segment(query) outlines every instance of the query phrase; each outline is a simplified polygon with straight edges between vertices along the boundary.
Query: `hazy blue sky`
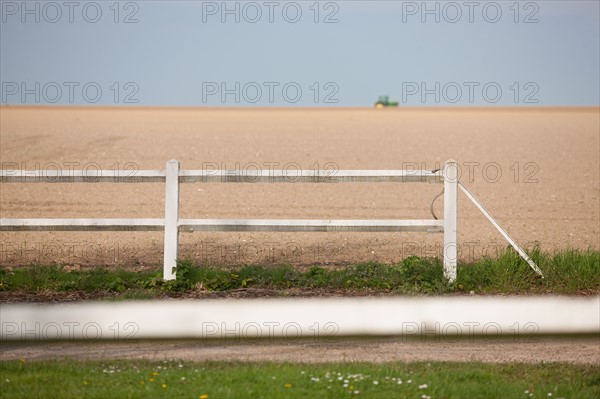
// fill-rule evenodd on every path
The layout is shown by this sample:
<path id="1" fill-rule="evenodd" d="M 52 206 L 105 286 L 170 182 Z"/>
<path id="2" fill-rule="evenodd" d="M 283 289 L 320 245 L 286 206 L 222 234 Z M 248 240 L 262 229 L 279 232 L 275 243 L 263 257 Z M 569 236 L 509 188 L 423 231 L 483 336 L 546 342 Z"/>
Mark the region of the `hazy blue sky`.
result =
<path id="1" fill-rule="evenodd" d="M 386 94 L 403 105 L 491 105 L 600 105 L 600 1 L 417 1 L 215 1 L 96 1 L 1 1 L 1 76 L 3 104 L 122 104 L 188 106 L 372 106 L 378 95 Z"/>

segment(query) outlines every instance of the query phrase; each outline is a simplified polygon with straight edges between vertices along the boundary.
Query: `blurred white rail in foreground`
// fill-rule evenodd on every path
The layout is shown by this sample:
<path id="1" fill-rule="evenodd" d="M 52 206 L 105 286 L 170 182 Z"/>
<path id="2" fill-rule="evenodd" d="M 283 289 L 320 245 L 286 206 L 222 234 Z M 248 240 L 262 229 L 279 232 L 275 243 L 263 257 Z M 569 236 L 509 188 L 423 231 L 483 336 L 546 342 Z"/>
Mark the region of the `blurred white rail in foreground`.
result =
<path id="1" fill-rule="evenodd" d="M 490 336 L 533 336 L 537 334 L 600 334 L 600 296 L 592 297 L 452 297 L 418 298 L 350 298 L 210 300 L 107 302 L 88 302 L 73 304 L 0 304 L 0 339 L 6 341 L 109 340 L 138 339 L 176 339 L 187 338 L 210 339 L 293 339 L 304 337 L 330 338 L 361 335 L 414 337 L 437 336 L 463 337 Z"/>

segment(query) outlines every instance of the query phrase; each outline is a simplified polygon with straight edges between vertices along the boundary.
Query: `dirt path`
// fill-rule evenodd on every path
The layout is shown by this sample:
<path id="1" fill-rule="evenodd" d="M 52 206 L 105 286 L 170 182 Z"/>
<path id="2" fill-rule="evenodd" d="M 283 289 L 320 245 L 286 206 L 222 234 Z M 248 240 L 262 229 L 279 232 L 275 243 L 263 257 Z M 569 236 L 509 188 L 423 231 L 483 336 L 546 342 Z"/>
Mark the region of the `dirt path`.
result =
<path id="1" fill-rule="evenodd" d="M 550 362 L 563 362 L 583 364 L 600 364 L 600 341 L 598 337 L 581 337 L 575 338 L 553 337 L 510 338 L 479 340 L 437 341 L 432 337 L 404 342 L 401 338 L 339 339 L 331 342 L 314 340 L 265 342 L 251 342 L 243 340 L 237 342 L 225 341 L 153 341 L 98 343 L 66 342 L 45 344 L 1 343 L 0 360 L 12 360 L 23 358 L 29 361 L 70 358 L 81 359 L 134 359 L 167 360 L 171 359 L 196 361 L 217 360 L 295 362 L 353 362 L 357 361 L 376 362 L 403 361 L 478 361 L 490 363 L 523 362 L 527 363 Z"/>

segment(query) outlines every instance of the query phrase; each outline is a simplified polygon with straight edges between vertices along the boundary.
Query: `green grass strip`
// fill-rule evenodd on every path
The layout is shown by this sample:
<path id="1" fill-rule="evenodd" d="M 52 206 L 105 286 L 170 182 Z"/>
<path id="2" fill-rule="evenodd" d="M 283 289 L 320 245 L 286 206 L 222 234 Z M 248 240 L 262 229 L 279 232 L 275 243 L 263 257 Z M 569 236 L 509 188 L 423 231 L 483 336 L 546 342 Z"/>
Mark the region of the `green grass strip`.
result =
<path id="1" fill-rule="evenodd" d="M 575 365 L 559 363 L 537 364 L 492 364 L 445 362 L 393 363 L 372 364 L 368 363 L 301 364 L 288 363 L 192 362 L 127 360 L 111 361 L 78 361 L 74 360 L 29 362 L 24 359 L 0 362 L 0 398 L 197 398 L 202 399 L 225 398 L 488 398 L 600 398 L 600 371 L 597 366 Z"/>
<path id="2" fill-rule="evenodd" d="M 348 290 L 356 293 L 375 291 L 400 295 L 432 295 L 470 293 L 481 294 L 554 294 L 578 295 L 596 294 L 600 293 L 600 252 L 593 250 L 579 250 L 571 249 L 549 254 L 535 249 L 529 252 L 531 256 L 544 272 L 546 278 L 542 279 L 514 252 L 509 250 L 495 258 L 485 258 L 475 262 L 460 263 L 458 267 L 458 278 L 453 285 L 443 279 L 442 262 L 439 258 L 410 257 L 397 264 L 370 262 L 336 268 L 316 266 L 301 270 L 290 265 L 267 266 L 255 265 L 228 267 L 195 264 L 191 261 L 185 260 L 178 263 L 177 280 L 168 282 L 162 281 L 162 270 L 139 272 L 124 269 L 110 269 L 97 268 L 68 271 L 59 265 L 34 265 L 11 269 L 0 266 L 0 291 L 106 292 L 113 293 L 112 298 L 154 298 L 172 294 L 184 294 L 195 290 L 224 291 L 245 288 L 270 289 L 274 290 L 301 289 Z"/>

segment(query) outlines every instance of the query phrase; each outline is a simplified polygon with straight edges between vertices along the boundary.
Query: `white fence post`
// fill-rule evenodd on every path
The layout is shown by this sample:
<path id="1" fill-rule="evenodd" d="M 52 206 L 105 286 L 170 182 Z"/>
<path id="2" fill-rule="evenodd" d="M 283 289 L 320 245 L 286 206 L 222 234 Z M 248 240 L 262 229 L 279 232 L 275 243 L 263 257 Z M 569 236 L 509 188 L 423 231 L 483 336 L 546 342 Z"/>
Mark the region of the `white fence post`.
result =
<path id="1" fill-rule="evenodd" d="M 457 202 L 458 180 L 458 171 L 457 162 L 453 160 L 448 160 L 444 166 L 444 248 L 443 259 L 444 277 L 450 282 L 456 281 L 457 271 Z"/>
<path id="2" fill-rule="evenodd" d="M 176 276 L 174 272 L 176 265 L 178 254 L 178 243 L 179 201 L 179 161 L 175 160 L 169 160 L 166 165 L 166 181 L 165 204 L 164 233 L 164 267 L 163 272 L 164 280 L 173 280 Z"/>

